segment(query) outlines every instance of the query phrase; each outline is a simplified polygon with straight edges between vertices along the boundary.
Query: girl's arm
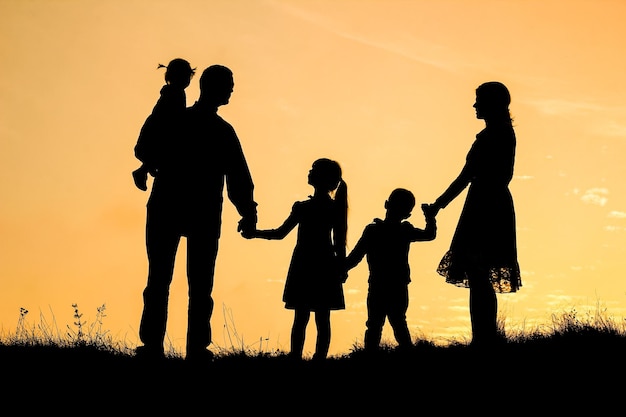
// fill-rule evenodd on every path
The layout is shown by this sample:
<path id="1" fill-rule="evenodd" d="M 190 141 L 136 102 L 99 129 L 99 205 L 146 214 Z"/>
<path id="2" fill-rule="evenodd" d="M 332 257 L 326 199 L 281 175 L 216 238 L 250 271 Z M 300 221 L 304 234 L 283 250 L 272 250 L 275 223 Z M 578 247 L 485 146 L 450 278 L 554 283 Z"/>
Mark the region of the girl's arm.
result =
<path id="1" fill-rule="evenodd" d="M 275 229 L 258 229 L 252 232 L 250 238 L 258 238 L 270 240 L 280 240 L 287 236 L 295 227 L 298 223 L 296 216 L 292 212 L 282 225 Z"/>
<path id="2" fill-rule="evenodd" d="M 346 258 L 345 262 L 345 266 L 346 272 L 357 266 L 359 264 L 366 254 L 366 250 L 367 246 L 366 242 L 367 240 L 367 234 L 365 230 L 355 246 Z"/>

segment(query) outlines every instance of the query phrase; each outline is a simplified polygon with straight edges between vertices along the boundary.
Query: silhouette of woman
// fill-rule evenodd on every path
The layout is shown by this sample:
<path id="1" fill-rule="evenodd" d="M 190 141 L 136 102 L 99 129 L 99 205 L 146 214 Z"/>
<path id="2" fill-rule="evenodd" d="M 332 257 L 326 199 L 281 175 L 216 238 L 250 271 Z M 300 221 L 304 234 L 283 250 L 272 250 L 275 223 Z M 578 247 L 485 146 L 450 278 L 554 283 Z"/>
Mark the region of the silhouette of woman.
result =
<path id="1" fill-rule="evenodd" d="M 342 179 L 341 166 L 336 162 L 325 157 L 314 161 L 308 175 L 308 183 L 314 187 L 314 195 L 307 200 L 294 202 L 290 215 L 278 229 L 259 230 L 243 235 L 247 238 L 259 238 L 271 240 L 282 239 L 298 225 L 297 241 L 293 253 L 284 288 L 283 299 L 286 308 L 295 310 L 291 334 L 291 346 L 290 357 L 297 359 L 302 358 L 305 335 L 311 312 L 314 312 L 317 332 L 316 346 L 313 359 L 324 360 L 327 356 L 331 339 L 330 310 L 345 309 L 345 304 L 342 284 L 348 278 L 344 266 L 346 253 L 347 211 L 347 185 Z"/>
<path id="2" fill-rule="evenodd" d="M 440 262 L 437 271 L 449 283 L 470 289 L 469 303 L 472 331 L 472 345 L 480 347 L 493 345 L 502 340 L 503 336 L 498 329 L 496 293 L 514 293 L 522 286 L 517 256 L 516 237 L 516 223 L 513 199 L 508 186 L 513 176 L 516 142 L 516 138 L 509 110 L 510 94 L 506 86 L 499 82 L 487 82 L 477 87 L 475 104 L 476 118 L 485 120 L 485 128 L 478 134 L 467 155 L 465 164 L 459 175 L 433 204 L 436 211 L 443 209 L 469 185 L 468 193 L 449 249 Z"/>

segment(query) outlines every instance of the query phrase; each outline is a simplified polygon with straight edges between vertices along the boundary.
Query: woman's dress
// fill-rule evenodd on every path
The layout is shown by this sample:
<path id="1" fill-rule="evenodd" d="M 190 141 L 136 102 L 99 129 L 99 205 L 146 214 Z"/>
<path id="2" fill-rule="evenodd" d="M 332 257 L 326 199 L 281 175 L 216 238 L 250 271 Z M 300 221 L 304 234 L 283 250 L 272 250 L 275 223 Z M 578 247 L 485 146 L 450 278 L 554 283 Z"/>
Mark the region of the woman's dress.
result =
<path id="1" fill-rule="evenodd" d="M 469 274 L 488 272 L 492 284 L 496 292 L 503 293 L 516 292 L 522 285 L 517 255 L 516 236 L 516 220 L 513 200 L 508 185 L 512 178 L 515 157 L 516 137 L 512 126 L 508 124 L 487 127 L 477 135 L 476 139 L 466 157 L 466 163 L 460 174 L 437 200 L 436 204 L 442 208 L 447 205 L 469 185 L 467 196 L 449 249 L 440 262 L 436 272 L 445 277 L 446 282 L 462 287 L 469 287 Z"/>

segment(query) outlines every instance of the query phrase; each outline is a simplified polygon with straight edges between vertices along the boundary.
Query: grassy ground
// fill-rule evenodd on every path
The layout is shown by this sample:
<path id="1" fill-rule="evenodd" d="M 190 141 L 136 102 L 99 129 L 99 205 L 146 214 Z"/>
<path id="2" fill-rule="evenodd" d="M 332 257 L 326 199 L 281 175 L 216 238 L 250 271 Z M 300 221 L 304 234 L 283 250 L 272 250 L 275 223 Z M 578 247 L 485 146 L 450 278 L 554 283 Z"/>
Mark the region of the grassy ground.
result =
<path id="1" fill-rule="evenodd" d="M 28 332 L 6 336 L 0 344 L 0 368 L 3 374 L 2 396 L 4 408 L 29 415 L 55 413 L 89 415 L 183 415 L 189 413 L 203 415 L 226 414 L 232 415 L 347 416 L 366 414 L 453 414 L 520 415 L 528 413 L 566 415 L 594 415 L 622 408 L 626 385 L 626 336 L 621 325 L 605 318 L 584 322 L 566 313 L 546 329 L 508 335 L 506 342 L 496 348 L 478 350 L 461 343 L 438 346 L 426 340 L 418 340 L 411 352 L 399 352 L 387 345 L 375 356 L 367 355 L 357 346 L 347 354 L 321 362 L 289 360 L 284 352 L 262 353 L 238 349 L 219 353 L 213 362 L 201 365 L 188 365 L 180 355 L 172 354 L 165 360 L 157 363 L 138 360 L 128 347 L 117 344 L 97 331 L 89 332 L 82 324 L 61 339 Z"/>

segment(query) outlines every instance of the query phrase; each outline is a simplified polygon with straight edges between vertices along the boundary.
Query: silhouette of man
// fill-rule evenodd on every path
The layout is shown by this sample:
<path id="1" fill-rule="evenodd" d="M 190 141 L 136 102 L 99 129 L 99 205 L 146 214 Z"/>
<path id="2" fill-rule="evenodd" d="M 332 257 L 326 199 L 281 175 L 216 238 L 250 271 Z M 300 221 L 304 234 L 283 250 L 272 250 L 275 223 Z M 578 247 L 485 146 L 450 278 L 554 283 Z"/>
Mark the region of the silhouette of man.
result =
<path id="1" fill-rule="evenodd" d="M 238 228 L 243 234 L 256 229 L 257 213 L 253 196 L 254 184 L 240 142 L 233 127 L 217 114 L 218 107 L 228 104 L 234 86 L 233 75 L 229 68 L 214 64 L 203 71 L 200 80 L 200 95 L 198 101 L 185 110 L 179 132 L 167 145 L 147 204 L 146 243 L 149 266 L 147 284 L 143 292 L 144 305 L 140 324 L 139 335 L 143 345 L 137 348 L 137 356 L 152 358 L 162 358 L 164 354 L 164 341 L 168 311 L 169 288 L 172 281 L 176 253 L 181 237 L 185 237 L 187 242 L 188 315 L 186 347 L 186 360 L 209 361 L 213 355 L 207 348 L 212 340 L 210 321 L 213 309 L 212 293 L 216 258 L 220 233 L 224 186 L 228 197 L 241 216 Z"/>

